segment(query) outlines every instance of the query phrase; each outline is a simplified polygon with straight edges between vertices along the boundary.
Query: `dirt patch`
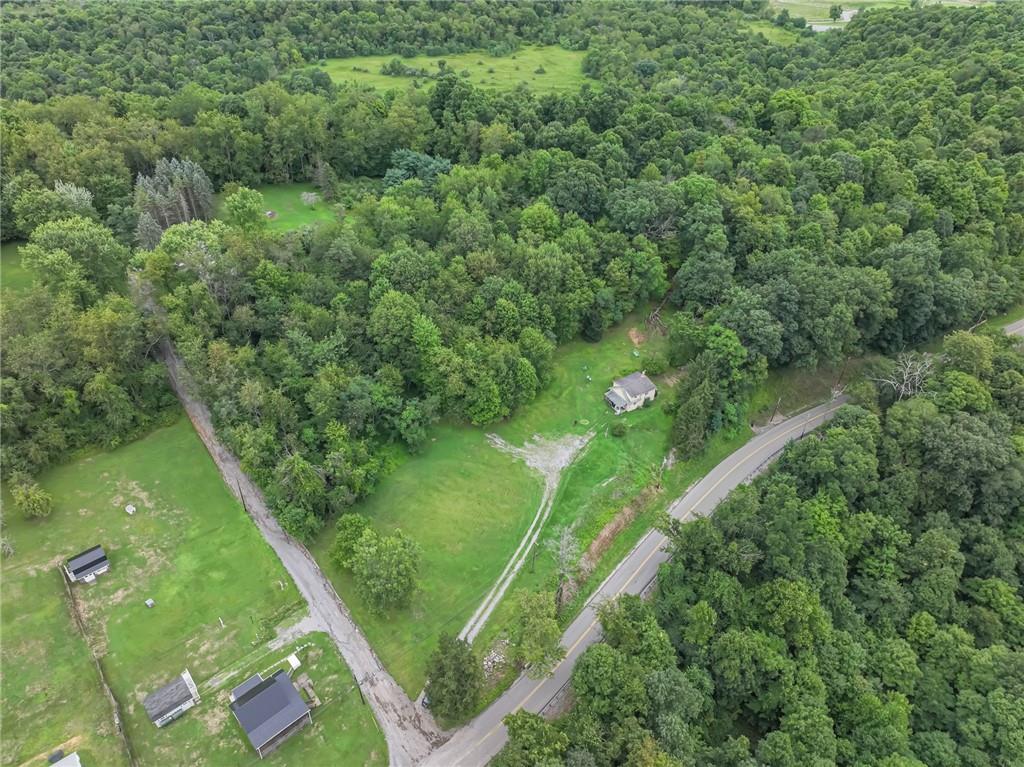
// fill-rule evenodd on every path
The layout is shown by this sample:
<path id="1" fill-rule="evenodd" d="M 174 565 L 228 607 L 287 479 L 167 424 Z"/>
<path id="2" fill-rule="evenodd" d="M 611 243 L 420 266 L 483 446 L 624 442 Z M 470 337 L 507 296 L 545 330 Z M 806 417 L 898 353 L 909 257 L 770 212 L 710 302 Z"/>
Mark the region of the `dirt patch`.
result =
<path id="1" fill-rule="evenodd" d="M 58 750 L 62 750 L 66 753 L 70 753 L 77 750 L 83 740 L 82 736 L 76 735 L 66 741 L 51 748 L 33 757 L 22 763 L 19 767 L 34 767 L 47 759 L 53 753 Z"/>
<path id="2" fill-rule="evenodd" d="M 647 334 L 635 327 L 628 330 L 628 335 L 633 345 L 638 347 L 644 344 L 647 339 Z"/>
<path id="3" fill-rule="evenodd" d="M 459 634 L 459 638 L 471 642 L 478 634 L 525 562 L 528 554 L 535 544 L 551 511 L 561 472 L 571 464 L 594 436 L 595 432 L 591 430 L 583 435 L 568 435 L 556 440 L 544 438 L 536 434 L 520 447 L 512 445 L 496 434 L 488 434 L 487 438 L 495 448 L 521 459 L 544 478 L 544 491 L 535 516 L 519 545 L 492 588 Z"/>
<path id="4" fill-rule="evenodd" d="M 118 482 L 117 490 L 117 494 L 112 497 L 112 504 L 123 511 L 125 506 L 130 503 L 136 506 L 138 511 L 151 510 L 155 510 L 154 504 L 150 495 L 136 481 Z"/>
<path id="5" fill-rule="evenodd" d="M 197 716 L 204 726 L 208 733 L 213 734 L 219 733 L 222 729 L 229 716 L 229 709 L 227 705 L 223 705 L 222 701 L 214 699 L 205 701 L 210 705 L 205 705 L 201 704 L 193 709 L 193 715 Z"/>
<path id="6" fill-rule="evenodd" d="M 633 501 L 622 508 L 601 530 L 585 551 L 580 560 L 579 569 L 579 581 L 584 581 L 593 572 L 605 551 L 609 548 L 616 537 L 621 532 L 635 519 L 637 515 L 658 492 L 656 488 L 652 486 L 643 490 Z M 577 584 L 572 584 L 574 592 Z"/>
<path id="7" fill-rule="evenodd" d="M 670 371 L 664 374 L 661 379 L 663 385 L 669 387 L 673 387 L 686 375 L 686 367 L 685 366 Z"/>
<path id="8" fill-rule="evenodd" d="M 321 621 L 307 614 L 297 622 L 289 626 L 281 628 L 277 628 L 275 637 L 269 642 L 268 646 L 270 650 L 277 650 L 310 633 L 324 630 Z"/>

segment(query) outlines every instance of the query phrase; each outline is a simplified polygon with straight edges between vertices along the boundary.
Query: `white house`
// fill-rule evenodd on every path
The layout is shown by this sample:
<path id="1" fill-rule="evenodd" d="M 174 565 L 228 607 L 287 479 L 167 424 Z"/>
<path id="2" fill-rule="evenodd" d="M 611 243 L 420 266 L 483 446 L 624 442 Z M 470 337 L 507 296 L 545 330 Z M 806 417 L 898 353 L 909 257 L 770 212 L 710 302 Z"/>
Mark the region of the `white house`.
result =
<path id="1" fill-rule="evenodd" d="M 642 372 L 634 372 L 626 377 L 614 380 L 612 386 L 605 394 L 605 400 L 613 409 L 616 415 L 638 409 L 646 403 L 655 400 L 657 389 L 654 383 Z"/>

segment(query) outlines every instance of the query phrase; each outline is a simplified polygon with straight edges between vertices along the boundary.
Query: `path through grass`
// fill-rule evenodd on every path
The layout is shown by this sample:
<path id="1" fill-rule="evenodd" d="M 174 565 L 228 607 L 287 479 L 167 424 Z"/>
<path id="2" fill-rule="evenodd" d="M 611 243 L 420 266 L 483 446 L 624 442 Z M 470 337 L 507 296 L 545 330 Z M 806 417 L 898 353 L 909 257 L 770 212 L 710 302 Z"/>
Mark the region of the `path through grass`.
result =
<path id="1" fill-rule="evenodd" d="M 550 93 L 576 90 L 585 82 L 590 82 L 583 72 L 582 65 L 585 51 L 572 51 L 556 46 L 527 46 L 508 56 L 496 57 L 482 51 L 434 56 L 419 56 L 404 58 L 392 54 L 354 57 L 328 60 L 324 69 L 335 82 L 347 81 L 380 89 L 403 88 L 415 82 L 428 85 L 433 81 L 428 78 L 383 75 L 380 69 L 395 57 L 408 67 L 437 74 L 439 61 L 444 60 L 449 70 L 466 78 L 474 86 L 487 89 L 508 90 L 525 83 L 535 93 Z"/>

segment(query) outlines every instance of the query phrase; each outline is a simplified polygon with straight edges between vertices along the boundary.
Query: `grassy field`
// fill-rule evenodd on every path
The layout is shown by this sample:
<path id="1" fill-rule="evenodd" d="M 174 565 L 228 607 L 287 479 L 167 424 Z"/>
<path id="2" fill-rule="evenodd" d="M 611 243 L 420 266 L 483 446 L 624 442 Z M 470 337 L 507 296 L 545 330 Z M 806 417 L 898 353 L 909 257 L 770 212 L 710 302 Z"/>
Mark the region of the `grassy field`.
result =
<path id="1" fill-rule="evenodd" d="M 39 482 L 54 498 L 55 509 L 48 519 L 30 522 L 8 512 L 6 530 L 17 553 L 3 562 L 3 765 L 14 765 L 66 743 L 80 751 L 88 764 L 118 765 L 125 762 L 86 644 L 74 627 L 57 568 L 65 558 L 100 542 L 108 553 L 113 568 L 94 584 L 74 587 L 91 646 L 101 654 L 106 675 L 122 708 L 126 730 L 142 764 L 248 765 L 253 755 L 241 733 L 223 729 L 228 710 L 206 701 L 188 715 L 189 721 L 159 731 L 147 719 L 141 704 L 144 696 L 188 667 L 202 690 L 214 675 L 239 662 L 273 636 L 275 627 L 298 618 L 305 608 L 282 566 L 228 490 L 187 419 L 182 419 L 118 450 L 94 453 L 43 473 Z M 128 502 L 138 507 L 131 517 L 123 509 Z M 144 606 L 146 598 L 156 601 L 152 610 Z M 325 755 L 343 746 L 331 743 Z"/>
<path id="2" fill-rule="evenodd" d="M 377 528 L 385 531 L 400 527 L 421 544 L 424 554 L 420 589 L 410 609 L 381 617 L 370 614 L 354 591 L 350 578 L 329 562 L 327 554 L 334 532 L 330 524 L 312 550 L 356 617 L 389 670 L 410 695 L 417 695 L 425 681 L 425 665 L 441 631 L 454 633 L 461 629 L 497 578 L 535 514 L 542 491 L 541 479 L 520 461 L 491 447 L 485 435 L 490 431 L 519 446 L 535 434 L 552 438 L 594 430 L 596 436 L 564 477 L 552 518 L 578 520 L 580 539 L 586 544 L 639 487 L 647 483 L 667 450 L 668 417 L 657 405 L 620 418 L 630 426 L 625 437 L 613 438 L 607 430 L 614 417 L 602 399 L 611 378 L 641 368 L 643 358 L 628 334 L 639 319 L 635 316 L 596 344 L 575 341 L 558 350 L 553 380 L 537 399 L 508 422 L 485 429 L 446 425 L 435 428 L 424 452 L 399 464 L 369 499 L 354 509 L 369 516 Z M 664 342 L 660 337 L 642 345 L 643 352 Z"/>
<path id="3" fill-rule="evenodd" d="M 268 218 L 268 228 L 272 231 L 283 232 L 324 221 L 333 220 L 336 215 L 331 205 L 321 200 L 310 207 L 301 201 L 301 193 L 318 191 L 311 183 L 288 183 L 258 186 L 256 190 L 263 194 L 266 210 L 275 212 L 274 218 Z M 216 215 L 221 217 L 224 194 L 219 194 L 216 200 Z"/>
<path id="4" fill-rule="evenodd" d="M 406 87 L 414 82 L 429 83 L 430 79 L 385 75 L 380 72 L 383 65 L 398 57 L 407 67 L 434 72 L 438 71 L 437 63 L 444 59 L 449 70 L 459 74 L 468 73 L 465 78 L 475 86 L 487 89 L 511 89 L 522 83 L 538 94 L 575 90 L 588 80 L 581 69 L 585 52 L 567 50 L 558 46 L 529 46 L 509 56 L 496 57 L 484 52 L 459 53 L 440 56 L 421 56 L 402 58 L 393 54 L 355 57 L 328 60 L 325 69 L 335 82 L 348 81 L 381 89 Z"/>
<path id="5" fill-rule="evenodd" d="M 281 765 L 387 765 L 387 747 L 368 706 L 362 702 L 351 675 L 327 634 L 315 633 L 273 651 L 260 649 L 232 668 L 233 674 L 217 689 L 200 689 L 202 703 L 170 726 L 160 729 L 144 722 L 151 732 L 138 756 L 143 764 Z M 320 704 L 313 709 L 313 722 L 262 761 L 252 749 L 229 709 L 229 692 L 236 684 L 258 672 L 267 675 L 287 666 L 286 658 L 293 651 L 302 664 L 293 675 L 293 680 L 305 673 Z M 182 753 L 185 743 L 193 747 L 190 753 Z"/>
<path id="6" fill-rule="evenodd" d="M 840 27 L 847 23 L 842 21 L 832 22 L 829 16 L 829 10 L 832 5 L 839 5 L 845 10 L 857 9 L 862 11 L 877 8 L 910 8 L 910 0 L 770 0 L 771 6 L 777 10 L 788 9 L 791 17 L 803 17 L 809 22 L 823 22 Z M 938 0 L 938 4 L 966 7 L 981 5 L 990 0 Z"/>
<path id="7" fill-rule="evenodd" d="M 761 34 L 770 42 L 786 46 L 791 45 L 800 39 L 800 35 L 790 28 L 780 27 L 767 20 L 750 20 L 745 22 L 747 27 L 752 31 Z"/>
<path id="8" fill-rule="evenodd" d="M 11 241 L 3 243 L 0 247 L 0 287 L 4 290 L 21 290 L 31 285 L 33 280 L 32 275 L 22 264 L 18 251 L 24 241 Z"/>

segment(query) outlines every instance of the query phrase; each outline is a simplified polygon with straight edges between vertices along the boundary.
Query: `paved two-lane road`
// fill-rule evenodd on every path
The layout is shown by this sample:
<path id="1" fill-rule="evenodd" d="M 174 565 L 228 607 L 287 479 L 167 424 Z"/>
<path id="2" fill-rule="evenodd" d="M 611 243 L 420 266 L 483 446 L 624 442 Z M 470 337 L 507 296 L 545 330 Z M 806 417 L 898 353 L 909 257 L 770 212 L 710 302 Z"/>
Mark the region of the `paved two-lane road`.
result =
<path id="1" fill-rule="evenodd" d="M 563 636 L 562 643 L 566 648 L 566 656 L 550 676 L 538 681 L 522 676 L 497 701 L 470 723 L 461 729 L 443 746 L 432 754 L 423 764 L 435 767 L 482 767 L 501 749 L 507 738 L 503 718 L 521 709 L 539 713 L 569 681 L 576 661 L 586 648 L 600 639 L 601 631 L 597 617 L 597 606 L 622 594 L 638 594 L 652 582 L 660 565 L 667 560 L 666 539 L 659 531 L 651 530 L 637 545 L 597 590 Z M 787 420 L 756 436 L 712 470 L 685 495 L 670 506 L 669 513 L 678 520 L 710 515 L 729 492 L 763 469 L 787 444 L 827 421 L 845 401 L 843 397 Z"/>

